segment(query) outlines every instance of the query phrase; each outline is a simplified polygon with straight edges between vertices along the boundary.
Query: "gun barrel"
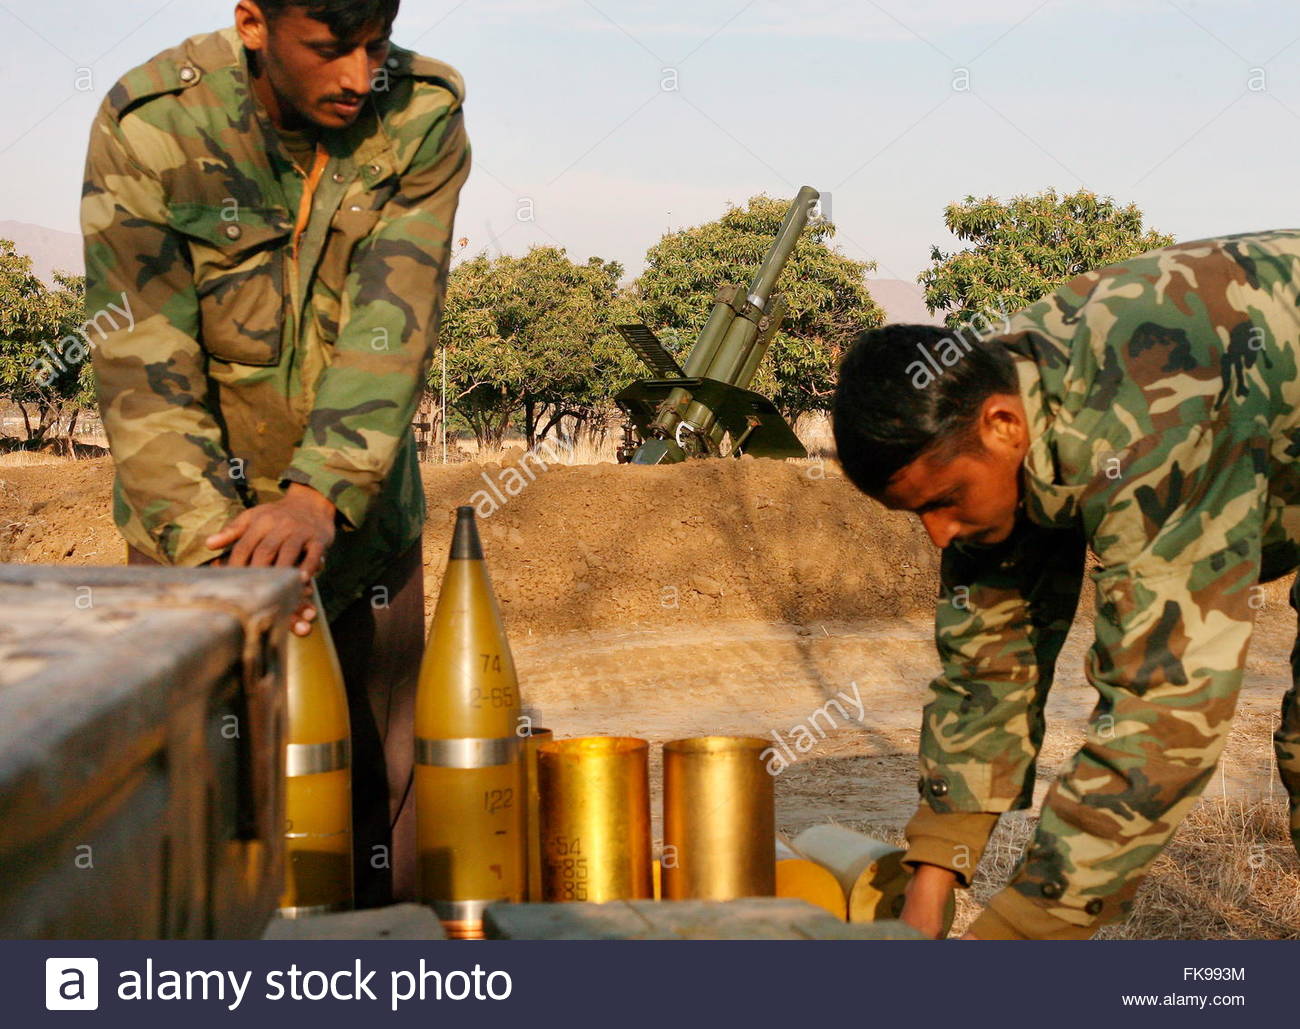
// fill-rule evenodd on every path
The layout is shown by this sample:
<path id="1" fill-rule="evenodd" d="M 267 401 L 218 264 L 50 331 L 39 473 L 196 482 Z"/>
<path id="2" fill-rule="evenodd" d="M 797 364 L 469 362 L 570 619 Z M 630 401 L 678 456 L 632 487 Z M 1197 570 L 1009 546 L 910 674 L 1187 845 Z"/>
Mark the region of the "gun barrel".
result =
<path id="1" fill-rule="evenodd" d="M 744 303 L 737 305 L 738 314 L 703 375 L 709 378 L 743 387 L 749 385 L 742 378 L 760 334 L 760 322 L 768 312 L 772 293 L 793 252 L 798 239 L 808 222 L 811 207 L 821 195 L 814 189 L 805 185 L 799 192 L 786 214 L 776 239 L 752 280 Z"/>
<path id="2" fill-rule="evenodd" d="M 789 260 L 800 236 L 808 223 L 812 207 L 820 198 L 820 192 L 809 186 L 804 186 L 800 190 L 787 213 L 774 243 L 751 283 L 749 293 L 749 300 L 761 310 L 765 310 L 775 285 Z"/>
<path id="3" fill-rule="evenodd" d="M 732 287 L 725 287 L 716 297 L 713 309 L 692 350 L 683 369 L 687 378 L 701 375 L 707 370 L 736 316 L 736 311 L 732 301 Z"/>
<path id="4" fill-rule="evenodd" d="M 713 309 L 690 354 L 683 370 L 687 378 L 701 376 L 705 373 L 737 317 L 734 299 L 735 287 L 723 287 L 718 291 Z M 680 411 L 690 400 L 687 390 L 675 389 L 668 395 L 664 409 L 655 420 L 655 430 L 665 439 L 673 436 L 681 419 Z"/>

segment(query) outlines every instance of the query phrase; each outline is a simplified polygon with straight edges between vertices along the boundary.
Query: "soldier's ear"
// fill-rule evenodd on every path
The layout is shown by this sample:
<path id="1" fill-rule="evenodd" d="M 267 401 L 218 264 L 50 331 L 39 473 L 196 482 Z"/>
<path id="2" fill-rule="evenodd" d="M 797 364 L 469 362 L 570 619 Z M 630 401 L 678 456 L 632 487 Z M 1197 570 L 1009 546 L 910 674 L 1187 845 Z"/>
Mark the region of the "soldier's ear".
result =
<path id="1" fill-rule="evenodd" d="M 238 0 L 235 10 L 235 25 L 245 48 L 254 51 L 264 50 L 267 45 L 269 29 L 266 14 L 255 0 Z"/>
<path id="2" fill-rule="evenodd" d="M 994 394 L 985 400 L 979 419 L 979 433 L 986 450 L 1000 448 L 1010 451 L 1019 450 L 1028 446 L 1028 426 L 1022 402 L 1018 395 Z"/>

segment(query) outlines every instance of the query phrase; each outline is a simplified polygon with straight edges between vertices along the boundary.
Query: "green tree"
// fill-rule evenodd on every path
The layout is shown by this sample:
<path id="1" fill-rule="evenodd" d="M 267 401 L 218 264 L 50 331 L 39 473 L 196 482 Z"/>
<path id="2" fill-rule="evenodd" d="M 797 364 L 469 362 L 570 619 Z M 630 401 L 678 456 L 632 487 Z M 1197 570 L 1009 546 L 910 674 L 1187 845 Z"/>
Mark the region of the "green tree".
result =
<path id="1" fill-rule="evenodd" d="M 631 363 L 613 326 L 628 315 L 618 294 L 622 265 L 593 257 L 585 264 L 574 264 L 559 247 L 534 247 L 524 256 L 477 257 L 463 262 L 450 273 L 442 334 L 452 394 L 448 401 L 467 420 L 481 447 L 499 446 L 513 417 L 522 410 L 527 443 L 531 447 L 569 416 L 580 426 L 626 377 Z"/>
<path id="2" fill-rule="evenodd" d="M 780 410 L 791 419 L 808 412 L 828 409 L 841 353 L 861 330 L 883 324 L 885 314 L 872 300 L 863 281 L 866 272 L 875 268 L 874 262 L 854 261 L 831 246 L 836 227 L 826 220 L 811 223 L 799 240 L 775 292 L 785 297 L 789 311 L 751 388 L 770 397 Z M 717 287 L 723 283 L 748 284 L 771 247 L 789 206 L 789 201 L 761 195 L 751 198 L 745 207 L 732 206 L 719 220 L 665 235 L 647 252 L 647 267 L 634 286 L 639 319 L 657 332 L 669 350 L 683 362 L 711 310 Z"/>
<path id="3" fill-rule="evenodd" d="M 46 286 L 32 271 L 30 258 L 18 253 L 13 242 L 0 239 L 0 398 L 17 405 L 24 420 L 28 447 L 38 448 L 54 437 L 69 444 L 80 410 L 95 403 L 89 360 L 89 343 L 77 330 L 84 318 L 85 278 L 56 273 L 54 289 Z"/>
<path id="4" fill-rule="evenodd" d="M 957 327 L 981 312 L 1013 312 L 1030 305 L 1077 275 L 1174 243 L 1173 237 L 1143 227 L 1143 213 L 1134 205 L 1118 206 L 1113 198 L 1100 198 L 1085 189 L 1063 197 L 1052 190 L 1033 195 L 1018 196 L 1004 203 L 991 196 L 980 199 L 968 195 L 961 204 L 950 204 L 945 211 L 945 226 L 970 247 L 948 255 L 932 246 L 932 266 L 918 277 L 930 312 L 944 311 L 948 326 Z"/>

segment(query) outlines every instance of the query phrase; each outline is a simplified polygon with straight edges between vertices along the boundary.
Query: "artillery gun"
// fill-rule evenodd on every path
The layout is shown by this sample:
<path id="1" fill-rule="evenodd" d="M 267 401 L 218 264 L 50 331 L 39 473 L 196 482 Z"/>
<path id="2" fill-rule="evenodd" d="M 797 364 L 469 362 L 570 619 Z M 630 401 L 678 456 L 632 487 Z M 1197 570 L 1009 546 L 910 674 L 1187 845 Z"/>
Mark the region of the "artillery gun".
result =
<path id="1" fill-rule="evenodd" d="M 776 285 L 821 196 L 817 191 L 805 185 L 792 203 L 770 250 L 746 291 L 730 283 L 719 287 L 711 314 L 682 368 L 650 328 L 642 324 L 617 326 L 622 336 L 655 377 L 634 382 L 616 395 L 615 401 L 625 413 L 640 445 L 620 447 L 620 461 L 648 465 L 677 463 L 690 458 L 749 454 L 756 457 L 805 458 L 807 451 L 771 401 L 748 389 L 787 312 L 783 299 L 772 296 Z"/>

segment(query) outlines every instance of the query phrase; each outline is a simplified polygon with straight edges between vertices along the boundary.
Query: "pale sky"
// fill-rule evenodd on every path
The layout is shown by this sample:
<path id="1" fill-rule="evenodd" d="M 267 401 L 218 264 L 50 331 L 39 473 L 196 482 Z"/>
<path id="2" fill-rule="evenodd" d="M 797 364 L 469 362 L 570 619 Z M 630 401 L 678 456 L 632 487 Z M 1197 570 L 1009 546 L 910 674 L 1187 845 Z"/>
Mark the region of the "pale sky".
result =
<path id="1" fill-rule="evenodd" d="M 829 193 L 843 252 L 879 262 L 878 276 L 912 279 L 928 264 L 930 245 L 953 246 L 942 222 L 943 206 L 964 196 L 1089 188 L 1141 206 L 1150 225 L 1183 239 L 1294 225 L 1300 148 L 1300 5 L 1269 0 L 1226 2 L 1183 0 L 689 0 L 405 0 L 395 39 L 459 67 L 468 84 L 466 117 L 477 161 L 456 228 L 472 251 L 521 253 L 534 243 L 560 244 L 578 261 L 592 255 L 621 260 L 633 274 L 663 231 L 708 221 L 757 192 L 790 197 L 804 182 Z M 84 148 L 93 110 L 117 76 L 187 36 L 229 24 L 234 0 L 0 0 L 0 217 L 75 232 Z M 517 219 L 530 203 L 536 221 Z"/>

